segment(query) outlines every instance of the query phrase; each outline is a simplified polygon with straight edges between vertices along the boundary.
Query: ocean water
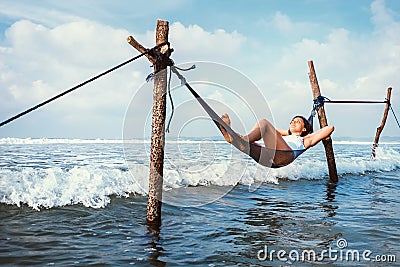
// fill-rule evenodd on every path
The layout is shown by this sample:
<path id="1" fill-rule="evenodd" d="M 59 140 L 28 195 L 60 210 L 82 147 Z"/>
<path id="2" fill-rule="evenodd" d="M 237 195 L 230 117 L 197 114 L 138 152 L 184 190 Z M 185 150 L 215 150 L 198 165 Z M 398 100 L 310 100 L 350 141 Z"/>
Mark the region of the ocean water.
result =
<path id="1" fill-rule="evenodd" d="M 2 138 L 0 145 L 0 266 L 316 266 L 400 266 L 400 143 L 386 143 L 379 146 L 376 160 L 370 160 L 371 144 L 359 142 L 334 142 L 339 184 L 329 183 L 326 162 L 322 144 L 310 149 L 289 166 L 274 170 L 259 166 L 225 142 L 209 140 L 183 140 L 167 142 L 164 172 L 164 198 L 161 227 L 157 230 L 146 225 L 146 194 L 149 172 L 149 143 L 145 141 L 46 139 L 28 139 Z"/>

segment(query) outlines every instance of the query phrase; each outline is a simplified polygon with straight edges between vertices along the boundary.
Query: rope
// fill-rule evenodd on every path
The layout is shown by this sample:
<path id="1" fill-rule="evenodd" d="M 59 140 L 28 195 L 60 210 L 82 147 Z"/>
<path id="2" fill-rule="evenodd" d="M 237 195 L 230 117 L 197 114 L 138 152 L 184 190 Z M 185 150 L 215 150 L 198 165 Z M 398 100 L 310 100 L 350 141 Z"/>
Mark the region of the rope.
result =
<path id="1" fill-rule="evenodd" d="M 331 100 L 328 98 L 324 96 L 319 96 L 313 100 L 313 107 L 310 115 L 308 119 L 309 123 L 313 126 L 313 119 L 317 113 L 319 109 L 319 108 L 323 107 L 325 103 L 338 104 L 376 104 L 385 103 L 390 105 L 390 102 L 387 98 L 383 101 L 377 101 L 357 100 Z"/>
<path id="2" fill-rule="evenodd" d="M 387 98 L 383 101 L 376 101 L 358 100 L 331 100 L 328 98 L 323 96 L 319 96 L 315 99 L 314 100 L 314 107 L 318 107 L 318 108 L 324 105 L 324 103 L 341 104 L 376 104 L 383 103 L 390 104 L 390 102 Z"/>
<path id="3" fill-rule="evenodd" d="M 168 84 L 168 93 L 171 104 L 171 113 L 167 124 L 166 131 L 168 134 L 170 131 L 170 124 L 172 120 L 172 118 L 174 114 L 174 105 L 171 93 L 171 82 L 172 72 L 172 68 L 170 68 Z M 179 70 L 184 71 L 188 71 L 193 69 L 197 66 L 193 65 L 191 67 L 187 68 L 181 68 L 174 66 L 173 67 Z M 186 82 L 182 75 L 183 81 L 181 78 L 181 85 L 185 85 Z"/>
<path id="4" fill-rule="evenodd" d="M 130 63 L 145 55 L 154 51 L 154 50 L 159 48 L 170 43 L 164 42 L 150 49 L 148 49 L 144 52 L 122 63 L 103 72 L 67 90 L 55 96 L 24 111 L 0 123 L 0 127 L 1 127 L 27 114 L 53 101 L 67 94 L 72 92 L 85 85 L 117 69 L 121 68 L 121 67 Z"/>
<path id="5" fill-rule="evenodd" d="M 168 87 L 168 95 L 170 100 L 171 106 L 171 113 L 167 124 L 166 131 L 168 134 L 170 131 L 170 125 L 174 112 L 174 105 L 170 89 L 171 87 L 171 82 L 172 72 L 171 67 L 169 72 Z"/>
<path id="6" fill-rule="evenodd" d="M 399 128 L 400 128 L 400 124 L 392 107 L 392 105 L 389 106 L 389 107 L 391 110 L 393 114 Z"/>
<path id="7" fill-rule="evenodd" d="M 308 119 L 308 120 L 312 126 L 313 124 L 313 118 L 316 114 L 318 112 L 319 108 L 324 106 L 325 103 L 329 103 L 336 104 L 336 103 L 341 104 L 378 104 L 382 103 L 389 104 L 389 107 L 392 112 L 397 124 L 400 129 L 400 123 L 397 117 L 391 104 L 389 99 L 385 98 L 385 100 L 383 101 L 376 101 L 356 100 L 340 100 L 334 101 L 329 99 L 329 98 L 322 96 L 318 96 L 317 98 L 313 100 L 313 108 L 311 112 L 311 114 Z"/>
<path id="8" fill-rule="evenodd" d="M 313 119 L 317 113 L 320 107 L 322 107 L 324 105 L 325 99 L 326 99 L 330 100 L 328 98 L 321 96 L 320 96 L 313 100 L 313 107 L 310 115 L 307 120 L 309 120 L 308 121 L 312 127 L 311 128 L 311 132 L 313 132 Z"/>
<path id="9" fill-rule="evenodd" d="M 389 103 L 389 101 L 388 100 L 382 101 L 372 101 L 354 100 L 343 100 L 337 101 L 329 100 L 324 103 L 331 103 L 348 104 L 372 104 L 385 103 Z"/>

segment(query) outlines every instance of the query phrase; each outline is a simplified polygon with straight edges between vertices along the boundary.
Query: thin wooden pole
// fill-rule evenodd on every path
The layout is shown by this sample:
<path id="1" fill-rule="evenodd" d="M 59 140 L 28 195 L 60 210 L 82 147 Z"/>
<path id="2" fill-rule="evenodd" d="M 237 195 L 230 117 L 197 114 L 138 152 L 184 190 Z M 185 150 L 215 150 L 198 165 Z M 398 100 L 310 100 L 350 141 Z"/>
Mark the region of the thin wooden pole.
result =
<path id="1" fill-rule="evenodd" d="M 327 160 L 330 179 L 331 182 L 338 183 L 338 177 L 335 160 L 331 137 L 322 140 L 324 146 Z M 317 78 L 313 63 L 313 61 L 308 61 L 309 71 L 310 69 L 309 75 L 309 79 L 311 84 L 314 100 L 321 95 L 320 89 Z M 318 113 L 320 128 L 327 126 L 328 124 L 324 108 L 323 106 L 319 108 Z"/>
<path id="2" fill-rule="evenodd" d="M 387 118 L 390 106 L 390 101 L 392 88 L 390 86 L 387 90 L 387 96 L 386 98 L 387 102 L 385 108 L 383 117 L 380 125 L 377 129 L 374 141 L 372 152 L 372 157 L 375 158 L 376 156 L 376 148 L 378 147 L 379 139 L 385 125 Z"/>
<path id="3" fill-rule="evenodd" d="M 166 45 L 155 51 L 146 55 L 149 60 L 153 65 L 155 74 L 154 77 L 153 103 L 152 114 L 152 133 L 151 138 L 149 188 L 148 196 L 147 213 L 146 219 L 148 224 L 155 230 L 161 225 L 162 192 L 163 182 L 163 169 L 164 157 L 165 135 L 166 100 L 167 78 L 167 73 L 166 69 L 170 62 L 169 56 L 173 50 Z M 164 43 L 168 42 L 169 25 L 168 21 L 158 20 L 157 22 L 156 35 L 156 45 L 160 45 Z M 140 52 L 142 53 L 147 50 L 141 45 L 130 35 L 127 40 L 132 46 Z"/>
<path id="4" fill-rule="evenodd" d="M 163 184 L 163 170 L 164 156 L 165 134 L 166 100 L 167 76 L 166 66 L 163 60 L 157 60 L 154 66 L 154 74 L 155 72 L 154 82 L 152 120 L 152 133 L 151 140 L 150 163 L 150 168 L 149 189 L 147 211 L 147 222 L 156 225 L 161 225 L 162 190 Z M 169 26 L 167 21 L 159 20 L 157 22 L 156 35 L 156 45 L 163 43 L 168 41 L 168 36 Z"/>

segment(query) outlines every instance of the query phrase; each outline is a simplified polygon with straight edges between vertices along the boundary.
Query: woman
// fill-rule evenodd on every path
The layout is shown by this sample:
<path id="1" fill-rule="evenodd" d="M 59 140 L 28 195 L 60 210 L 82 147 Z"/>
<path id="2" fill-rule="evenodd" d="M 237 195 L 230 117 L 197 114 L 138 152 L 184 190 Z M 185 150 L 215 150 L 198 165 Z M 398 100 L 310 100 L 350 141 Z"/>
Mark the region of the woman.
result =
<path id="1" fill-rule="evenodd" d="M 334 126 L 326 126 L 312 133 L 312 127 L 308 121 L 302 116 L 296 116 L 290 121 L 289 130 L 277 129 L 267 120 L 263 119 L 258 122 L 248 134 L 241 137 L 251 143 L 254 143 L 262 139 L 265 147 L 271 149 L 278 151 L 302 151 L 315 145 L 322 140 L 330 136 L 334 130 Z M 276 153 L 274 160 L 274 162 L 290 162 L 294 160 L 293 153 Z M 222 133 L 227 142 L 231 143 L 232 139 L 223 127 L 220 127 Z M 224 114 L 220 117 L 226 124 L 230 126 L 231 122 L 228 114 Z M 282 155 L 287 155 L 287 158 L 282 158 Z"/>

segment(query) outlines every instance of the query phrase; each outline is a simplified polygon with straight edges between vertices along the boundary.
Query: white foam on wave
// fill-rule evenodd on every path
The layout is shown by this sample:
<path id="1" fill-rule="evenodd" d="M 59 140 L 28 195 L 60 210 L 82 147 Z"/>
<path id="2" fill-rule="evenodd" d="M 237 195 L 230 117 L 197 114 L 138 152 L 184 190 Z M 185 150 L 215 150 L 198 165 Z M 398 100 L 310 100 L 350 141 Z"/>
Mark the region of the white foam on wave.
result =
<path id="1" fill-rule="evenodd" d="M 184 169 L 178 169 L 166 170 L 164 174 L 165 184 L 166 188 L 176 188 L 190 186 L 206 186 L 210 185 L 223 186 L 234 186 L 244 177 L 248 176 L 248 169 L 245 161 L 222 161 L 220 162 L 216 162 L 204 168 L 200 168 L 197 166 L 190 166 Z"/>
<path id="2" fill-rule="evenodd" d="M 395 170 L 400 168 L 400 153 L 394 149 L 378 147 L 376 151 L 376 158 L 372 159 L 370 155 L 350 156 L 344 155 L 344 156 L 339 153 L 335 153 L 336 164 L 338 175 L 355 174 L 353 175 L 364 174 L 370 172 L 386 172 Z M 325 179 L 329 175 L 328 168 L 325 156 L 321 158 L 306 157 L 298 159 L 288 166 L 271 170 L 270 175 L 274 176 L 278 178 L 283 178 L 291 180 L 296 180 L 303 179 L 312 180 Z"/>
<path id="3" fill-rule="evenodd" d="M 327 163 L 320 159 L 299 159 L 287 166 L 277 169 L 271 170 L 271 175 L 275 176 L 275 177 L 283 179 L 296 180 L 303 179 L 314 180 L 323 179 L 327 174 Z"/>
<path id="4" fill-rule="evenodd" d="M 238 182 L 245 185 L 253 185 L 259 183 L 279 183 L 279 179 L 298 180 L 302 179 L 313 180 L 325 179 L 329 176 L 328 168 L 325 156 L 316 158 L 311 156 L 305 156 L 297 160 L 285 167 L 274 169 L 263 167 L 250 160 L 223 161 L 214 163 L 204 170 L 191 172 L 191 168 L 172 170 L 165 170 L 164 175 L 164 183 L 169 188 L 178 188 L 186 186 L 214 185 L 223 186 L 230 186 L 234 185 Z M 339 175 L 355 174 L 354 175 L 364 174 L 370 172 L 386 172 L 400 169 L 400 153 L 394 149 L 377 147 L 377 157 L 373 159 L 368 155 L 350 156 L 337 153 L 336 158 L 336 164 Z M 193 165 L 192 169 L 200 169 Z"/>
<path id="5" fill-rule="evenodd" d="M 60 168 L 37 169 L 31 168 L 25 168 L 18 170 L 0 169 L 0 199 L 2 203 L 20 206 L 26 204 L 34 209 L 39 210 L 43 208 L 49 208 L 77 204 L 81 204 L 87 207 L 98 208 L 105 207 L 110 201 L 110 195 L 127 196 L 131 193 L 142 193 L 141 189 L 135 182 L 129 172 L 117 169 L 99 169 L 88 167 L 75 167 L 70 170 L 64 170 Z"/>
<path id="6" fill-rule="evenodd" d="M 369 141 L 335 141 L 334 139 L 333 144 L 336 145 L 367 145 L 372 147 L 373 146 L 373 142 Z M 381 145 L 399 145 L 400 143 L 400 142 L 396 141 L 392 141 L 382 142 L 382 141 L 378 143 Z"/>
<path id="7" fill-rule="evenodd" d="M 386 172 L 395 170 L 400 168 L 400 153 L 394 149 L 388 148 L 384 148 L 378 147 L 376 150 L 376 157 L 372 158 L 368 155 L 363 156 L 339 159 L 337 162 L 337 167 L 339 175 L 348 174 L 364 174 L 368 172 Z"/>

